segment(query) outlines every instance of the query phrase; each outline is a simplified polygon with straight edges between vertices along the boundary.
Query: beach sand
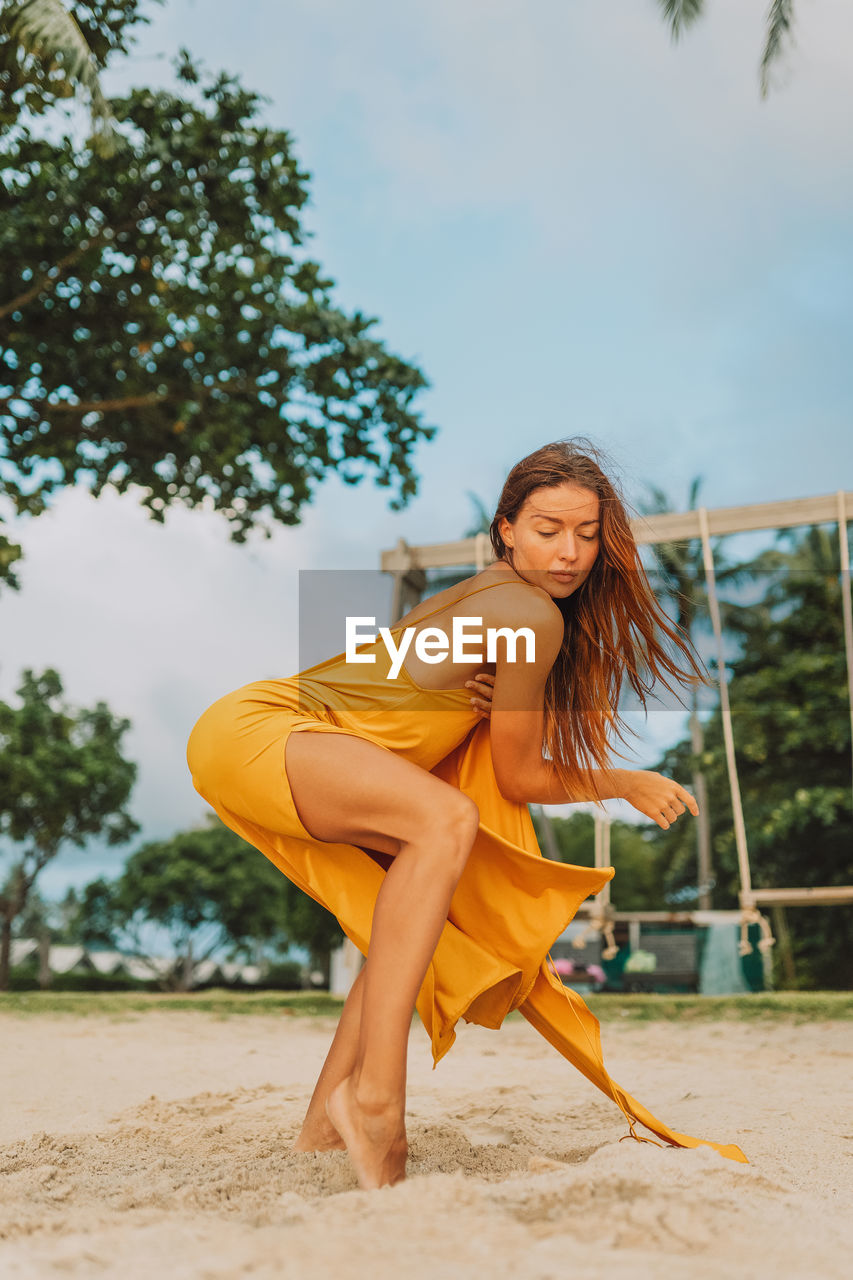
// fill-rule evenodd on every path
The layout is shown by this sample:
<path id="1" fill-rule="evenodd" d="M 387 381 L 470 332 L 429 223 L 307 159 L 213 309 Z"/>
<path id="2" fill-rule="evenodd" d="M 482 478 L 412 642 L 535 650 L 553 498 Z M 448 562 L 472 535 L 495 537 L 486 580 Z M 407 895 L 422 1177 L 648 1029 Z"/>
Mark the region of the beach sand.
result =
<path id="1" fill-rule="evenodd" d="M 153 1012 L 119 1018 L 0 1014 L 3 1102 L 0 1129 L 0 1276 L 10 1277 L 120 1277 L 124 1280 L 223 1280 L 228 1277 L 287 1280 L 432 1280 L 436 1275 L 493 1280 L 556 1280 L 560 1277 L 696 1280 L 719 1276 L 827 1280 L 849 1276 L 853 1244 L 853 1023 L 605 1023 L 601 1029 L 606 1063 L 614 1079 L 673 1127 L 699 1137 L 740 1144 L 751 1164 L 728 1161 L 710 1149 L 683 1150 L 619 1140 L 627 1129 L 619 1110 L 520 1020 L 510 1019 L 498 1033 L 460 1023 L 457 1044 L 433 1072 L 425 1033 L 416 1021 L 409 1040 L 408 1180 L 391 1188 L 360 1192 L 345 1153 L 290 1154 L 313 1084 L 334 1031 L 333 1019 L 250 1015 L 220 1019 L 202 1012 Z"/>

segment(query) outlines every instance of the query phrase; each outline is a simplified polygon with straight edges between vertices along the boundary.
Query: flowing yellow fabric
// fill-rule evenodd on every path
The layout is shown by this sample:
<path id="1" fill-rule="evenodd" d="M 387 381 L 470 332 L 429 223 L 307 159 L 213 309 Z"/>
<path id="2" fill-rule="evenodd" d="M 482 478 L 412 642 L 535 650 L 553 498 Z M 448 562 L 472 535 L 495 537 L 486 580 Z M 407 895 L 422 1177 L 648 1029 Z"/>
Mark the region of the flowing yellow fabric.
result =
<path id="1" fill-rule="evenodd" d="M 431 1041 L 434 1065 L 450 1050 L 459 1018 L 495 1029 L 516 1007 L 561 1054 L 618 1104 L 633 1131 L 637 1121 L 674 1146 L 710 1145 L 726 1157 L 747 1162 L 740 1148 L 692 1138 L 669 1129 L 612 1081 L 603 1065 L 598 1022 L 578 995 L 548 971 L 549 950 L 586 898 L 599 892 L 615 873 L 612 867 L 596 869 L 557 863 L 542 857 L 527 806 L 506 800 L 498 788 L 492 764 L 488 722 L 477 718 L 467 689 L 423 690 L 402 666 L 397 679 L 387 679 L 392 661 L 380 638 L 357 651 L 375 656 L 375 663 L 347 663 L 343 652 L 290 678 L 258 681 L 224 696 L 205 711 L 190 734 L 187 756 L 194 786 L 227 825 L 268 857 L 289 879 L 335 915 L 345 933 L 365 956 L 368 952 L 374 904 L 386 872 L 358 846 L 315 840 L 299 820 L 285 770 L 285 744 L 290 733 L 303 731 L 353 734 L 407 759 L 469 795 L 479 807 L 479 829 L 415 1006 Z M 495 581 L 468 593 L 465 599 L 496 585 L 522 585 Z"/>

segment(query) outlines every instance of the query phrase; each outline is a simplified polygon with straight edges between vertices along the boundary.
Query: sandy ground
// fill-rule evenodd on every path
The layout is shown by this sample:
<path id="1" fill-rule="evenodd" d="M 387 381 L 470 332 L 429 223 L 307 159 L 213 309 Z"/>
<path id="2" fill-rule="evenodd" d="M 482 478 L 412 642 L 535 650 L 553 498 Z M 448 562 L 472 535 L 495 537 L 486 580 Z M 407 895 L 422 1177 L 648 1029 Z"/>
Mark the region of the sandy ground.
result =
<path id="1" fill-rule="evenodd" d="M 5 1278 L 68 1276 L 213 1280 L 242 1276 L 291 1280 L 425 1280 L 439 1275 L 492 1280 L 557 1280 L 561 1277 L 702 1280 L 708 1277 L 800 1277 L 817 1280 L 849 1276 L 853 1236 L 853 1023 L 603 1024 L 605 1060 L 614 1078 L 677 1130 L 741 1146 L 752 1163 L 739 1166 L 707 1148 L 684 1150 L 618 1140 L 627 1129 L 618 1110 L 521 1021 L 510 1020 L 499 1033 L 461 1025 L 457 1044 L 434 1072 L 421 1025 L 413 1025 L 409 1058 L 409 1178 L 393 1188 L 359 1191 L 345 1152 L 293 1155 L 289 1151 L 333 1031 L 332 1020 L 156 1012 L 130 1018 L 0 1015 L 3 1108 L 0 1117 L 0 1274 Z"/>

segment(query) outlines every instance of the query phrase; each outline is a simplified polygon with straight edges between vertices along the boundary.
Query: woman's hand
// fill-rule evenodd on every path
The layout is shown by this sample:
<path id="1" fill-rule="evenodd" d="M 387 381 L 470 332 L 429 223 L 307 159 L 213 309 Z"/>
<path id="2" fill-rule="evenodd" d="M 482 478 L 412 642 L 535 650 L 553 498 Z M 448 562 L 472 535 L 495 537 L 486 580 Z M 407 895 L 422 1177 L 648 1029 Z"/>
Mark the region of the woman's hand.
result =
<path id="1" fill-rule="evenodd" d="M 488 718 L 490 714 L 495 676 L 488 672 L 479 672 L 471 679 L 465 682 L 465 687 L 475 690 L 480 696 L 471 695 L 470 702 L 480 718 Z"/>
<path id="2" fill-rule="evenodd" d="M 621 795 L 640 812 L 652 819 L 663 829 L 667 830 L 686 807 L 694 816 L 698 816 L 699 808 L 695 798 L 678 783 L 654 771 L 636 770 L 624 770 L 625 785 Z"/>

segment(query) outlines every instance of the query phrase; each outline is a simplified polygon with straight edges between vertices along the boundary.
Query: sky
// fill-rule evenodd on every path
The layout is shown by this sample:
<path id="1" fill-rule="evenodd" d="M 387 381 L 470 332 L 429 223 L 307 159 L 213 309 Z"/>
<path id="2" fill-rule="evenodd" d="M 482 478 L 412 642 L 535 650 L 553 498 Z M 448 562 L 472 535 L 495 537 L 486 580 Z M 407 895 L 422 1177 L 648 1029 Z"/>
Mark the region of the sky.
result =
<path id="1" fill-rule="evenodd" d="M 147 518 L 134 495 L 62 493 L 45 516 L 11 523 L 24 552 L 20 593 L 0 592 L 0 697 L 11 699 L 23 668 L 57 667 L 69 702 L 82 707 L 101 699 L 132 722 L 124 748 L 140 769 L 131 808 L 143 831 L 126 850 L 68 849 L 42 875 L 47 897 L 119 870 L 127 851 L 200 822 L 207 808 L 191 787 L 183 750 L 193 722 L 216 697 L 250 680 L 297 671 L 297 587 L 299 570 L 376 570 L 382 549 L 459 538 L 475 518 L 470 492 L 492 509 L 511 465 L 549 440 L 583 433 L 606 450 L 632 504 L 654 482 L 683 510 L 692 477 L 703 477 L 702 499 L 710 507 L 780 500 L 853 488 L 853 302 L 852 7 L 843 0 L 797 3 L 794 41 L 765 101 L 757 86 L 766 0 L 709 0 L 707 16 L 674 45 L 654 0 L 609 0 L 607 5 L 549 0 L 362 0 L 171 0 L 154 6 L 131 54 L 104 74 L 107 93 L 173 82 L 169 61 L 183 44 L 212 71 L 228 70 L 268 98 L 263 119 L 290 132 L 300 167 L 310 172 L 312 252 L 336 283 L 335 302 L 379 317 L 375 331 L 391 350 L 421 366 L 432 384 L 418 405 L 439 433 L 416 450 L 419 494 L 397 513 L 368 478 L 352 488 L 328 476 L 298 525 L 237 547 L 213 512 L 174 510 L 162 526 Z M 676 713 L 660 711 L 637 748 L 637 767 L 653 766 Z"/>

